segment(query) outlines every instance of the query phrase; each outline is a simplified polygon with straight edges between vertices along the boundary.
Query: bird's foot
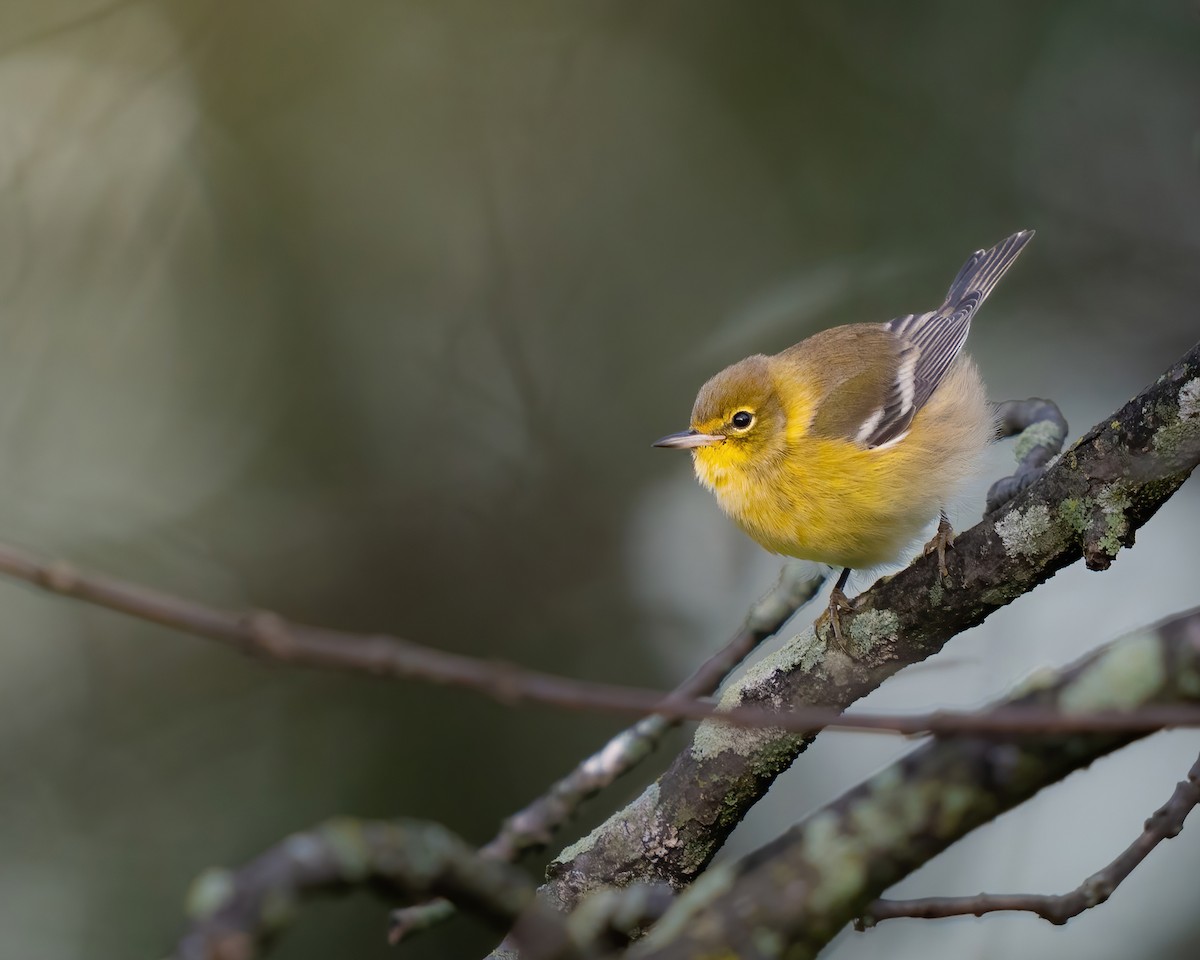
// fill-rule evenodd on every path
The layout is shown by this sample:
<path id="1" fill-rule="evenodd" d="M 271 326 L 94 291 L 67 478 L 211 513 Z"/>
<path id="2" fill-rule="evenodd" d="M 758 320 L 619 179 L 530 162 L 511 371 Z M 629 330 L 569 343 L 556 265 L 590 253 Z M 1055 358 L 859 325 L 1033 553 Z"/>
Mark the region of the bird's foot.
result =
<path id="1" fill-rule="evenodd" d="M 954 543 L 955 535 L 953 529 L 946 516 L 942 514 L 939 521 L 937 531 L 924 547 L 923 554 L 927 556 L 932 553 L 936 552 L 938 559 L 938 568 L 940 577 L 944 579 L 949 575 L 945 560 L 947 549 L 954 549 Z"/>
<path id="2" fill-rule="evenodd" d="M 853 606 L 840 586 L 835 586 L 831 593 L 826 611 L 821 615 L 816 624 L 817 633 L 821 633 L 827 621 L 832 630 L 834 643 L 845 653 L 849 654 L 842 629 L 841 617 L 842 613 L 848 613 L 853 611 Z"/>

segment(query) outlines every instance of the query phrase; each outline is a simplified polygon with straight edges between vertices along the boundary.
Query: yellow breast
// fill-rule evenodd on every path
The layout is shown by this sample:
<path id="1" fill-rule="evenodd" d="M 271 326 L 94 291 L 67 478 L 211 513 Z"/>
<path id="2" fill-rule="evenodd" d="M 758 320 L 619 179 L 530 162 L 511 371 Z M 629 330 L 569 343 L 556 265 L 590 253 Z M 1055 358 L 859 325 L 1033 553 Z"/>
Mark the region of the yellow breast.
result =
<path id="1" fill-rule="evenodd" d="M 897 510 L 880 467 L 897 454 L 888 451 L 864 451 L 848 441 L 810 440 L 793 444 L 783 460 L 761 466 L 722 462 L 720 448 L 697 451 L 695 462 L 698 478 L 713 492 L 723 510 L 754 539 L 771 552 L 845 567 L 868 568 L 893 558 L 922 528 L 929 515 L 911 521 L 909 508 Z"/>

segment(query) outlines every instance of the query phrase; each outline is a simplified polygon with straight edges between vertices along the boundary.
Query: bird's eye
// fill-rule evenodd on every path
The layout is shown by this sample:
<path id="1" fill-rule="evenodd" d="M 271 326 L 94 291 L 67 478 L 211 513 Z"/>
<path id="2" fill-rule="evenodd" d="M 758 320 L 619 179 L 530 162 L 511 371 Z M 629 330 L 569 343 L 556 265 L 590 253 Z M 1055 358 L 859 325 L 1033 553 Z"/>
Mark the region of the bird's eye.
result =
<path id="1" fill-rule="evenodd" d="M 754 418 L 753 413 L 743 410 L 735 413 L 731 418 L 731 422 L 734 427 L 740 430 L 746 430 L 752 425 Z"/>

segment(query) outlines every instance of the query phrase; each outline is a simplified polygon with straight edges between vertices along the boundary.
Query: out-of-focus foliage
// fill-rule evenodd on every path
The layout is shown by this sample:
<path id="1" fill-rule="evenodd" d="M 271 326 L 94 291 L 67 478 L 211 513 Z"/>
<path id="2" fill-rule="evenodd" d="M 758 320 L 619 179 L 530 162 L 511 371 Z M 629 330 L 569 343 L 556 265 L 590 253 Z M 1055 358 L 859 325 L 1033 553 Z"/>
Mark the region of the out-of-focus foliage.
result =
<path id="1" fill-rule="evenodd" d="M 976 323 L 971 347 L 996 397 L 1053 395 L 1078 431 L 1113 409 L 1195 340 L 1200 274 L 1200 22 L 1188 2 L 952 3 L 524 3 L 274 0 L 253 3 L 8 0 L 0 19 L 0 536 L 218 603 L 277 607 L 293 615 L 605 679 L 668 684 L 723 638 L 774 570 L 689 480 L 687 463 L 647 444 L 684 423 L 695 387 L 722 364 L 834 323 L 879 318 L 933 305 L 966 254 L 1024 226 L 1040 235 Z M 178 930 L 185 884 L 205 865 L 240 862 L 286 833 L 334 813 L 432 816 L 477 841 L 618 722 L 499 707 L 456 693 L 269 668 L 188 639 L 5 585 L 0 665 L 0 953 L 44 960 L 162 955 Z M 1187 488 L 1107 575 L 1072 570 L 960 642 L 942 659 L 883 690 L 872 705 L 974 704 L 1046 660 L 1061 660 L 1142 621 L 1193 603 L 1197 494 Z M 982 832 L 909 883 L 910 893 L 1069 887 L 1123 846 L 1190 763 L 1196 738 L 1177 734 L 1133 751 Z M 1024 917 L 946 924 L 898 922 L 840 940 L 830 953 L 843 958 L 1084 953 L 1096 959 L 1190 953 L 1195 846 L 1186 835 L 1157 854 L 1110 904 L 1061 931 Z M 904 747 L 845 735 L 824 738 L 734 840 L 744 850 Z M 382 910 L 359 900 L 317 908 L 281 946 L 279 957 L 384 956 Z M 470 956 L 490 939 L 464 922 L 411 944 L 406 957 Z"/>

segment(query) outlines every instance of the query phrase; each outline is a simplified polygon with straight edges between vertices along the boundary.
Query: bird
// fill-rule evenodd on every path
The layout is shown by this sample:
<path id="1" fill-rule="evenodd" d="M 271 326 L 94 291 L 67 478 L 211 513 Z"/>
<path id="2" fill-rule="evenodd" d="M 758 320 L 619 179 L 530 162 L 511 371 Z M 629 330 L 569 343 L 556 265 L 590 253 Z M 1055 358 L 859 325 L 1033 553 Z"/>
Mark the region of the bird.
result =
<path id="1" fill-rule="evenodd" d="M 826 618 L 843 650 L 841 614 L 854 609 L 844 591 L 850 572 L 896 561 L 938 515 L 938 530 L 923 552 L 937 552 L 940 576 L 947 577 L 945 556 L 955 537 L 944 508 L 976 470 L 985 449 L 996 435 L 996 414 L 975 364 L 963 350 L 974 315 L 1035 234 L 1024 229 L 966 259 L 938 309 L 900 316 L 882 323 L 854 323 L 823 330 L 774 355 L 756 354 L 726 367 L 701 386 L 692 409 L 689 429 L 659 438 L 653 446 L 691 451 L 696 477 L 744 532 L 770 552 L 843 568 L 817 627 L 824 630 Z"/>

